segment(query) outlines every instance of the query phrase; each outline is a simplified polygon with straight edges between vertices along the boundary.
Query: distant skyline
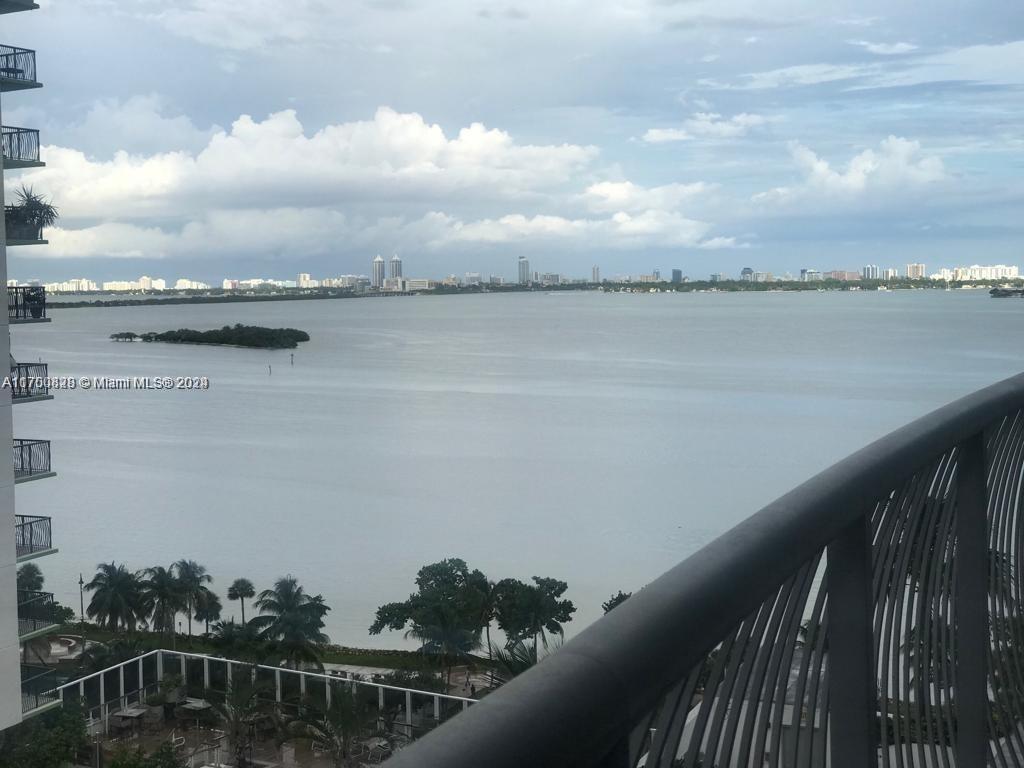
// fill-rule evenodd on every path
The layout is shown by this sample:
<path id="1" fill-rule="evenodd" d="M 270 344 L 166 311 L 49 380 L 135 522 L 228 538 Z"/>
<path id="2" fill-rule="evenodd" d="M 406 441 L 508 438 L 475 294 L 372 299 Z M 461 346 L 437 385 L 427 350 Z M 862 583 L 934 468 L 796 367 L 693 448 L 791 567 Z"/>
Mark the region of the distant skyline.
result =
<path id="1" fill-rule="evenodd" d="M 427 276 L 474 271 L 514 278 L 520 254 L 547 271 L 587 277 L 595 263 L 605 276 L 678 268 L 692 277 L 753 267 L 780 273 L 924 262 L 929 269 L 973 263 L 1018 263 L 1024 243 L 1022 157 L 1024 150 L 1024 17 L 997 0 L 893 3 L 801 0 L 632 0 L 514 4 L 375 0 L 346 4 L 181 1 L 169 7 L 151 0 L 39 0 L 48 12 L 7 17 L 7 32 L 40 53 L 41 92 L 5 102 L 4 124 L 40 129 L 46 168 L 7 174 L 7 197 L 23 181 L 52 198 L 64 216 L 44 245 L 9 250 L 9 273 L 23 279 L 123 279 L 127 274 L 184 275 L 211 283 L 226 275 L 366 274 L 373 254 L 401 254 L 408 274 Z"/>

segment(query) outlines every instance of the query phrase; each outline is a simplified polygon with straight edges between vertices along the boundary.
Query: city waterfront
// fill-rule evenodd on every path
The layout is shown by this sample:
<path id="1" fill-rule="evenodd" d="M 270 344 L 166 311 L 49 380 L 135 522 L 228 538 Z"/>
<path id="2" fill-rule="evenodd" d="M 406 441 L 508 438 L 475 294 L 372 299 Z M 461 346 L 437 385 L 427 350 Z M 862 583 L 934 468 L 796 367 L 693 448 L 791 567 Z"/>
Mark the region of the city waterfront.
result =
<path id="1" fill-rule="evenodd" d="M 223 305 L 58 309 L 54 323 L 20 329 L 13 351 L 19 362 L 47 361 L 52 376 L 208 376 L 209 391 L 61 391 L 49 407 L 19 410 L 15 437 L 51 439 L 56 480 L 19 487 L 19 511 L 54 517 L 54 541 L 63 555 L 42 562 L 48 586 L 65 605 L 78 606 L 78 573 L 89 577 L 98 562 L 116 560 L 137 568 L 191 557 L 208 566 L 222 599 L 230 580 L 245 575 L 261 589 L 288 570 L 332 606 L 326 629 L 336 643 L 365 646 L 404 645 L 399 633 L 368 636 L 376 606 L 406 597 L 420 565 L 458 555 L 493 578 L 551 576 L 566 580 L 578 609 L 570 634 L 601 614 L 600 603 L 619 589 L 633 591 L 787 489 L 872 439 L 958 396 L 1019 371 L 1020 303 L 992 301 L 984 291 L 867 292 L 632 295 L 572 292 Z M 111 332 L 216 327 L 233 323 L 302 328 L 312 339 L 293 352 L 110 342 Z"/>

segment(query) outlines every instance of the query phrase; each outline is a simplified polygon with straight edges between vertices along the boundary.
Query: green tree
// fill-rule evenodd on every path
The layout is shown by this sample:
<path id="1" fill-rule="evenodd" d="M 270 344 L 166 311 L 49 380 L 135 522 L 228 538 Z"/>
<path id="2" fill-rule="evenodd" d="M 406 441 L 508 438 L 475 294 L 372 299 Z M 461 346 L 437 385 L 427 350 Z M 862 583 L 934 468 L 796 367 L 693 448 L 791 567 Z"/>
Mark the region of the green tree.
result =
<path id="1" fill-rule="evenodd" d="M 243 578 L 238 578 L 233 581 L 228 590 L 227 597 L 229 601 L 239 600 L 241 605 L 241 618 L 242 624 L 246 624 L 245 613 L 245 600 L 255 597 L 255 591 L 253 583 L 249 579 Z"/>
<path id="2" fill-rule="evenodd" d="M 160 633 L 162 639 L 168 631 L 174 632 L 177 613 L 185 607 L 184 587 L 174 572 L 173 567 L 155 566 L 144 570 L 141 585 L 145 601 L 150 610 L 152 628 Z"/>
<path id="3" fill-rule="evenodd" d="M 198 593 L 195 607 L 194 618 L 198 621 L 204 622 L 205 626 L 205 634 L 209 635 L 210 631 L 210 622 L 219 620 L 222 609 L 222 605 L 219 597 L 213 592 L 205 588 Z"/>
<path id="4" fill-rule="evenodd" d="M 225 657 L 255 664 L 264 662 L 268 655 L 267 643 L 261 638 L 260 633 L 252 624 L 237 624 L 233 621 L 215 623 L 210 640 L 215 649 Z"/>
<path id="5" fill-rule="evenodd" d="M 40 569 L 36 563 L 29 562 L 22 565 L 17 569 L 16 580 L 18 590 L 37 591 L 41 591 L 44 585 L 44 577 Z"/>
<path id="6" fill-rule="evenodd" d="M 320 655 L 323 645 L 330 641 L 323 631 L 325 616 L 330 609 L 324 602 L 321 595 L 309 596 L 293 576 L 289 575 L 277 580 L 272 589 L 262 591 L 254 604 L 261 613 L 248 622 L 258 630 L 262 639 L 272 642 L 274 651 L 287 661 L 289 666 L 296 668 L 303 662 L 309 662 L 321 669 Z"/>
<path id="7" fill-rule="evenodd" d="M 212 578 L 207 572 L 206 568 L 193 560 L 181 559 L 174 563 L 173 568 L 181 584 L 185 602 L 185 608 L 188 621 L 188 635 L 191 642 L 192 630 L 192 621 L 195 606 L 207 584 L 212 582 Z"/>
<path id="8" fill-rule="evenodd" d="M 358 738 L 364 730 L 368 721 L 369 709 L 368 702 L 344 689 L 334 689 L 329 707 L 325 707 L 321 704 L 307 705 L 298 719 L 288 724 L 289 737 L 295 739 L 307 739 L 318 749 L 326 752 L 335 768 L 344 768 L 349 755 L 349 746 L 353 738 Z"/>
<path id="9" fill-rule="evenodd" d="M 437 654 L 446 671 L 446 679 L 450 677 L 450 671 L 456 660 L 465 657 L 480 646 L 480 636 L 485 624 L 489 624 L 488 611 L 484 606 L 487 599 L 484 588 L 488 581 L 479 570 L 470 571 L 464 560 L 455 557 L 422 567 L 416 577 L 417 592 L 404 602 L 387 604 L 378 608 L 375 619 L 368 632 L 378 634 L 384 630 L 406 630 L 406 636 L 421 640 L 423 653 Z"/>
<path id="10" fill-rule="evenodd" d="M 576 609 L 570 600 L 560 598 L 567 589 L 567 583 L 556 579 L 534 576 L 532 585 L 513 579 L 506 579 L 499 583 L 500 594 L 496 613 L 499 625 L 511 643 L 532 637 L 535 650 L 540 639 L 546 647 L 548 634 L 564 635 L 563 625 L 569 621 Z"/>
<path id="11" fill-rule="evenodd" d="M 220 719 L 220 727 L 224 732 L 230 751 L 234 758 L 234 764 L 240 768 L 249 765 L 248 757 L 254 738 L 252 726 L 262 713 L 261 696 L 266 693 L 274 694 L 267 684 L 251 682 L 251 672 L 246 670 L 235 672 L 222 700 L 211 701 L 211 707 Z"/>
<path id="12" fill-rule="evenodd" d="M 139 642 L 137 638 L 119 638 L 106 643 L 90 643 L 83 652 L 80 661 L 82 668 L 85 673 L 97 672 L 117 665 L 143 654 L 146 650 Z"/>
<path id="13" fill-rule="evenodd" d="M 631 597 L 632 593 L 625 593 L 620 590 L 616 594 L 610 597 L 608 601 L 602 603 L 602 607 L 605 614 L 609 613 L 613 609 Z"/>
<path id="14" fill-rule="evenodd" d="M 113 632 L 124 629 L 131 633 L 141 624 L 145 624 L 147 618 L 146 604 L 138 575 L 128 570 L 124 565 L 112 562 L 99 564 L 95 576 L 84 588 L 93 593 L 86 612 L 89 617 L 95 619 L 99 625 Z"/>
<path id="15" fill-rule="evenodd" d="M 53 768 L 72 765 L 89 746 L 84 716 L 80 709 L 70 704 L 62 708 L 53 710 L 29 719 L 0 733 L 0 768 Z"/>

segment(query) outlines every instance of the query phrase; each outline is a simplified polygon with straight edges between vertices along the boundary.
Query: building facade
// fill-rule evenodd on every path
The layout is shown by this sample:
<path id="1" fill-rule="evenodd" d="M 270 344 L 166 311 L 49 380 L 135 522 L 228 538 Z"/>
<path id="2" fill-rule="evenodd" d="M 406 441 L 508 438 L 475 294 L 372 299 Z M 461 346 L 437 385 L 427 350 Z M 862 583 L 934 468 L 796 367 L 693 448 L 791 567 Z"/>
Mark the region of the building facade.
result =
<path id="1" fill-rule="evenodd" d="M 45 363 L 19 363 L 18 358 L 30 359 L 31 332 L 20 330 L 12 338 L 11 325 L 47 322 L 46 312 L 46 289 L 40 285 L 8 287 L 7 327 L 0 332 L 0 357 L 6 348 L 12 371 L 0 397 L 0 431 L 13 447 L 13 461 L 0 464 L 0 509 L 3 534 L 0 547 L 0 728 L 6 728 L 28 716 L 58 705 L 55 673 L 41 664 L 30 641 L 56 629 L 53 594 L 18 589 L 17 568 L 23 563 L 55 552 L 51 537 L 50 518 L 17 510 L 15 486 L 26 481 L 52 477 L 49 440 L 15 438 L 13 406 L 52 399 L 46 387 L 47 367 Z M 35 51 L 2 44 L 0 51 L 0 118 L 7 107 L 8 93 L 39 88 Z M 38 130 L 3 125 L 2 173 L 25 168 L 40 167 Z M 3 279 L 7 283 L 7 251 L 8 247 L 45 243 L 43 230 L 22 212 L 22 206 L 5 202 L 3 235 L 0 251 Z M 0 0 L 0 13 L 7 14 L 39 8 L 32 0 Z"/>
<path id="2" fill-rule="evenodd" d="M 522 256 L 518 257 L 518 281 L 520 285 L 525 285 L 530 283 L 530 265 L 528 259 Z"/>
<path id="3" fill-rule="evenodd" d="M 371 282 L 372 287 L 379 289 L 382 287 L 385 279 L 385 263 L 383 258 L 378 254 L 374 259 L 372 263 Z"/>
<path id="4" fill-rule="evenodd" d="M 396 254 L 394 254 L 389 263 L 389 278 L 403 278 L 402 265 L 402 259 Z"/>
<path id="5" fill-rule="evenodd" d="M 906 264 L 906 277 L 909 279 L 923 279 L 925 276 L 925 265 L 921 263 Z"/>

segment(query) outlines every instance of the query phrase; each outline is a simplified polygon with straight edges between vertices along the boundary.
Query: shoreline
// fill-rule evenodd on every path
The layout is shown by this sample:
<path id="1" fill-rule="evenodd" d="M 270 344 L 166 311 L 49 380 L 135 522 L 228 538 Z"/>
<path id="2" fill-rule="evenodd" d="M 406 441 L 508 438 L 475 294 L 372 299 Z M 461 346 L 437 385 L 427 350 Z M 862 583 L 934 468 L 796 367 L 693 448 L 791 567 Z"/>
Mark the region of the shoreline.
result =
<path id="1" fill-rule="evenodd" d="M 313 301 L 339 299 L 388 298 L 418 296 L 451 296 L 520 293 L 584 292 L 630 293 L 756 293 L 779 292 L 793 293 L 812 292 L 862 292 L 917 290 L 986 290 L 1003 287 L 1007 283 L 953 283 L 948 286 L 941 281 L 904 281 L 894 284 L 866 280 L 864 285 L 826 281 L 811 283 L 790 282 L 746 283 L 740 281 L 671 283 L 616 283 L 537 286 L 486 286 L 479 288 L 449 288 L 410 292 L 372 292 L 360 293 L 330 289 L 303 293 L 173 295 L 166 298 L 149 297 L 66 301 L 47 301 L 47 309 L 69 309 L 172 305 L 186 305 L 294 301 Z"/>

